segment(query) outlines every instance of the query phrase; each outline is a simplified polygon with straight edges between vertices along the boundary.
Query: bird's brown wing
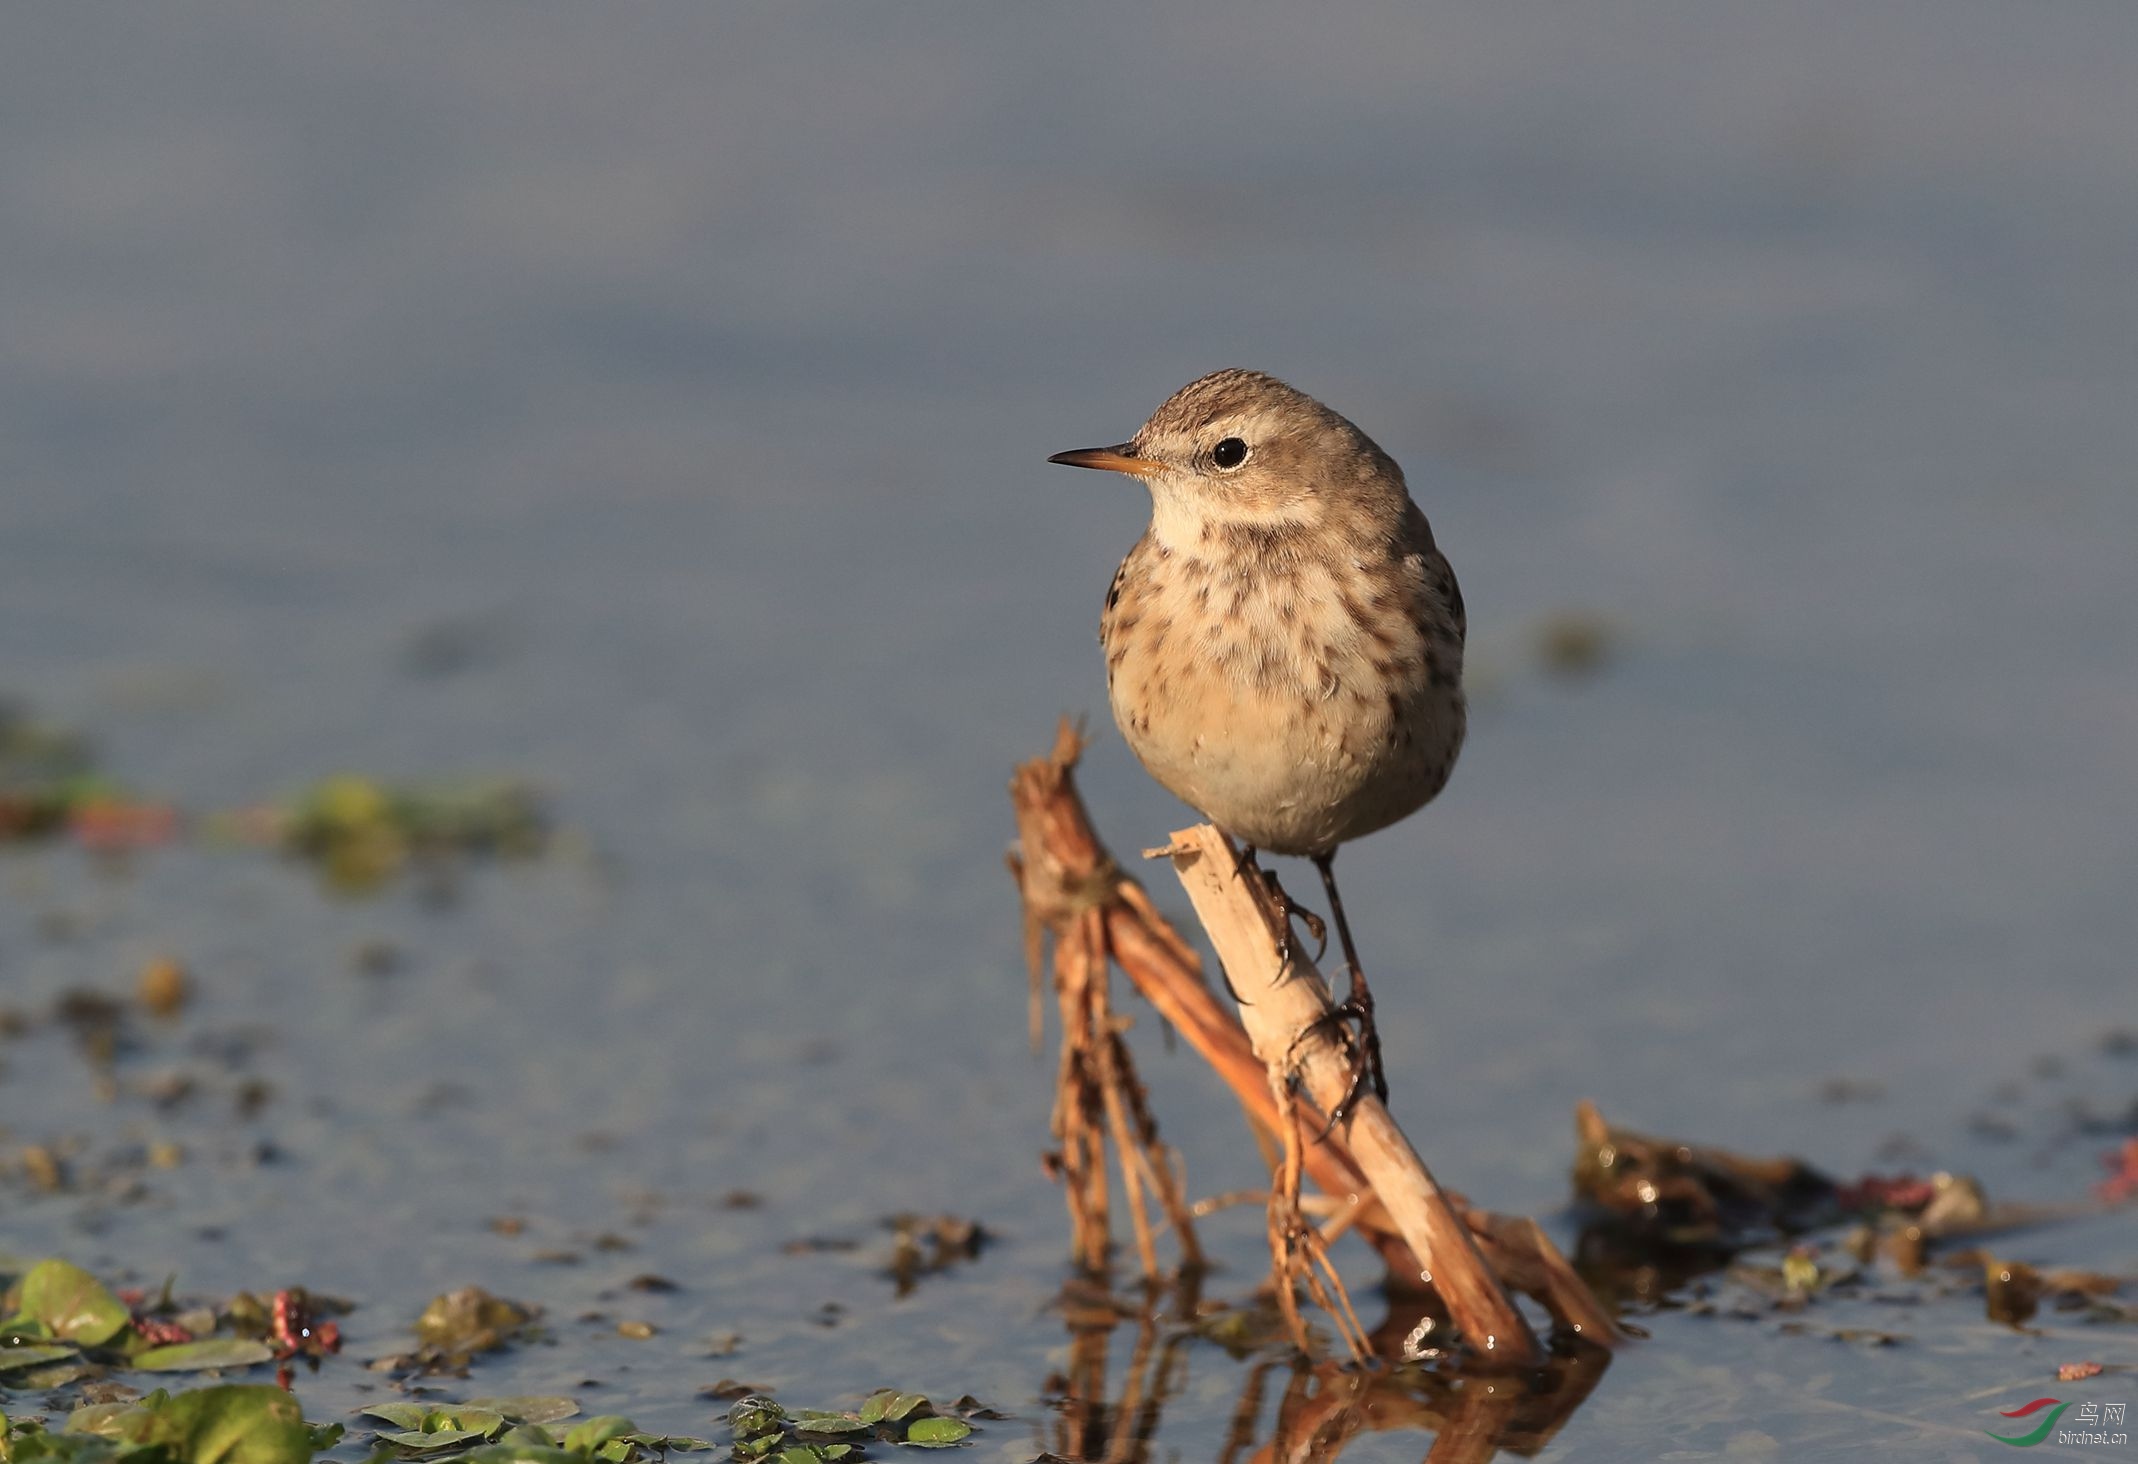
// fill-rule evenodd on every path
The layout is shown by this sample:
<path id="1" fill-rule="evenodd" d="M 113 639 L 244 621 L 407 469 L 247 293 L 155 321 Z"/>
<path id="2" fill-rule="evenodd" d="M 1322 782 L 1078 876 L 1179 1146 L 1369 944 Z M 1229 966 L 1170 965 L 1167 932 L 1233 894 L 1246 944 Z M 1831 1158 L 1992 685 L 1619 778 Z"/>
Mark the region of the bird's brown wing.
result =
<path id="1" fill-rule="evenodd" d="M 1438 548 L 1429 522 L 1413 500 L 1408 507 L 1400 550 L 1404 557 L 1417 559 L 1426 602 L 1421 608 L 1422 618 L 1431 619 L 1437 611 L 1445 615 L 1458 646 L 1466 640 L 1467 628 L 1466 608 L 1457 578 L 1450 564 Z"/>

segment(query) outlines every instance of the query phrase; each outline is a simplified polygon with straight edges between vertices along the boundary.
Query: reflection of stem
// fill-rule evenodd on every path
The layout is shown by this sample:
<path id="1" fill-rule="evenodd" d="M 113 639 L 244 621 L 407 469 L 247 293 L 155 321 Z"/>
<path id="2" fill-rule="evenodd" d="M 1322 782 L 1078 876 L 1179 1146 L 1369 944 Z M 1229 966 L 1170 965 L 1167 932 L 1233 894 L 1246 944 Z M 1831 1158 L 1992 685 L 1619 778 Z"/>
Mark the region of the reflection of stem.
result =
<path id="1" fill-rule="evenodd" d="M 1234 1464 L 1240 1453 L 1252 1443 L 1262 1408 L 1267 1376 L 1276 1363 L 1264 1361 L 1250 1368 L 1240 1396 L 1235 1405 L 1217 1464 Z"/>
<path id="2" fill-rule="evenodd" d="M 1498 1450 L 1528 1456 L 1543 1450 L 1594 1388 L 1612 1358 L 1607 1348 L 1578 1344 L 1516 1380 L 1499 1371 L 1405 1365 L 1366 1371 L 1348 1363 L 1261 1358 L 1244 1366 L 1216 1464 L 1330 1464 L 1360 1434 L 1408 1431 L 1435 1434 L 1427 1457 L 1445 1464 L 1485 1464 Z M 1051 1441 L 1043 1433 L 1036 1442 L 1062 1458 L 1105 1464 L 1148 1464 L 1166 1406 L 1186 1383 L 1186 1360 L 1197 1333 L 1183 1322 L 1204 1309 L 1191 1285 L 1145 1288 L 1132 1304 L 1088 1277 L 1071 1282 L 1060 1300 L 1070 1335 L 1068 1376 L 1051 1380 L 1043 1390 L 1056 1396 Z M 1109 1343 L 1124 1323 L 1136 1327 L 1116 1399 L 1108 1396 Z M 1270 1380 L 1283 1367 L 1285 1380 L 1269 1440 L 1255 1446 Z M 1161 1317 L 1184 1319 L 1168 1330 Z"/>
<path id="3" fill-rule="evenodd" d="M 1486 1464 L 1498 1450 L 1501 1440 L 1512 1426 L 1521 1402 L 1520 1391 L 1504 1382 L 1490 1382 L 1473 1378 L 1461 1389 L 1456 1406 L 1443 1423 L 1427 1456 L 1427 1464 Z"/>
<path id="4" fill-rule="evenodd" d="M 1064 1458 L 1102 1461 L 1106 1464 L 1145 1464 L 1166 1403 L 1173 1397 L 1185 1375 L 1183 1350 L 1187 1334 L 1165 1335 L 1159 1324 L 1162 1306 L 1171 1298 L 1180 1313 L 1194 1312 L 1193 1294 L 1177 1294 L 1167 1287 L 1145 1290 L 1141 1306 L 1132 1310 L 1090 1280 L 1073 1283 L 1063 1297 L 1069 1309 L 1070 1363 L 1062 1394 L 1051 1452 Z M 1108 1399 L 1107 1384 L 1110 1339 L 1116 1327 L 1132 1317 L 1137 1328 L 1117 1402 Z"/>
<path id="5" fill-rule="evenodd" d="M 1360 1405 L 1363 1390 L 1369 1385 L 1369 1375 L 1361 1372 L 1340 1372 L 1325 1365 L 1296 1372 L 1280 1405 L 1270 1446 L 1256 1456 L 1257 1464 L 1293 1464 L 1324 1464 L 1338 1455 L 1366 1420 L 1366 1411 Z"/>

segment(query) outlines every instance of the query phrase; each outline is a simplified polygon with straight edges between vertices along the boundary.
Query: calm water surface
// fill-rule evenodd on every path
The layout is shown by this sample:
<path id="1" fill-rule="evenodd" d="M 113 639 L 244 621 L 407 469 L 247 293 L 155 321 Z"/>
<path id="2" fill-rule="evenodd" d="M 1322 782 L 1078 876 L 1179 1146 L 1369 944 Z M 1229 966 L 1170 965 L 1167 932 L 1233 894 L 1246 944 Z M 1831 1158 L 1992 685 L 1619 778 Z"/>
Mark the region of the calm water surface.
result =
<path id="1" fill-rule="evenodd" d="M 112 877 L 61 851 L 0 858 L 0 990 L 24 1008 L 173 950 L 199 973 L 200 1003 L 143 1061 L 208 1062 L 239 1041 L 279 1096 L 242 1129 L 95 1098 L 63 1043 L 23 1042 L 0 1074 L 0 1148 L 78 1133 L 97 1151 L 176 1134 L 192 1156 L 135 1204 L 0 1191 L 0 1245 L 211 1292 L 300 1282 L 357 1298 L 350 1352 L 376 1356 L 435 1291 L 473 1280 L 546 1307 L 561 1342 L 481 1365 L 469 1393 L 568 1390 L 655 1427 L 714 1432 L 697 1385 L 734 1375 L 825 1405 L 885 1384 L 982 1396 L 1021 1417 L 981 1436 L 989 1456 L 1028 1458 L 1051 1422 L 1039 1399 L 1065 1362 L 1059 1198 L 1038 1172 L 1051 1066 L 1027 1052 L 1003 782 L 1066 711 L 1104 718 L 1096 604 L 1147 509 L 1134 485 L 1046 467 L 1047 452 L 1125 436 L 1173 386 L 1225 363 L 1269 368 L 1346 411 L 1401 460 L 1463 579 L 1473 621 L 1473 741 L 1442 800 L 1343 858 L 1406 1121 L 1444 1178 L 1503 1210 L 1558 1213 L 1576 1097 L 1638 1127 L 1809 1155 L 1829 1169 L 1964 1167 L 2015 1199 L 2079 1195 L 2108 1139 L 2068 1142 L 2070 1103 L 2127 1104 L 2132 1070 L 2092 1054 L 2138 1014 L 2138 617 L 2132 609 L 2138 371 L 2138 11 L 1948 3 L 1200 11 L 422 9 L 25 12 L 0 58 L 0 687 L 92 732 L 122 777 L 202 809 L 259 801 L 332 771 L 530 775 L 593 853 L 473 877 L 456 904 L 335 900 L 257 854 L 181 847 Z M 1545 1453 L 1574 1460 L 1711 1452 L 1967 1457 L 1995 1400 L 2034 1397 L 2071 1356 L 2132 1357 L 2125 1334 L 2014 1335 L 1959 1307 L 1878 1322 L 1918 1340 L 1874 1353 L 1745 1324 L 1662 1317 Z M 1215 1082 L 1148 1042 L 1156 1103 L 1201 1192 L 1255 1182 L 1254 1156 Z M 879 1217 L 905 1210 L 977 1215 L 1002 1238 L 979 1262 L 892 1300 Z M 1084 778 L 1101 829 L 1133 850 L 1187 819 L 1107 738 Z M 1246 1373 L 1201 1347 L 1156 1436 L 1169 1455 L 1212 1456 Z M 2028 1259 L 2138 1270 L 2130 1229 L 2103 1220 L 2024 1236 Z M 1588 677 L 1552 676 L 1534 650 L 1546 616 L 1599 616 L 1610 654 Z M 373 1378 L 345 1361 L 299 1387 L 314 1417 L 339 1414 Z M 1260 1268 L 1258 1220 L 1218 1227 L 1234 1291 Z M 1415 1458 L 1425 1436 L 1360 1437 L 1347 1459 Z M 404 951 L 397 975 L 354 971 L 364 941 Z M 1969 1117 L 2001 1104 L 2021 1137 L 1994 1143 Z M 803 1235 L 859 1240 L 854 1253 L 783 1255 Z M 617 1290 L 645 1270 L 685 1283 L 673 1297 Z M 1882 1095 L 1836 1106 L 1836 1078 Z"/>

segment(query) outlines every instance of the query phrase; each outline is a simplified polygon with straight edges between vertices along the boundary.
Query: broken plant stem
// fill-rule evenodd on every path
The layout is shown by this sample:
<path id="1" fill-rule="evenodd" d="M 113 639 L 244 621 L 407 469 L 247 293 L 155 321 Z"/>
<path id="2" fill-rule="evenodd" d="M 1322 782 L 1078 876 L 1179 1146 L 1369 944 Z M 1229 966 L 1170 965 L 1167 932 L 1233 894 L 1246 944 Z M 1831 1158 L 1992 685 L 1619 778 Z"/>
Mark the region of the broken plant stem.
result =
<path id="1" fill-rule="evenodd" d="M 1083 744 L 1079 732 L 1064 718 L 1049 756 L 1020 765 L 1011 785 L 1020 845 L 1009 861 L 1023 900 L 1027 955 L 1038 983 L 1052 936 L 1056 993 L 1065 1031 L 1054 1122 L 1060 1147 L 1050 1160 L 1064 1181 L 1072 1225 L 1072 1252 L 1093 1271 L 1103 1264 L 1108 1241 L 1103 1102 L 1089 1085 L 1097 1077 L 1087 988 L 1114 960 L 1166 1022 L 1198 1052 L 1234 1093 L 1273 1172 L 1283 1163 L 1280 1139 L 1287 1126 L 1261 1060 L 1233 1008 L 1204 980 L 1200 958 L 1101 844 L 1075 787 L 1074 770 Z M 1619 1336 L 1612 1319 L 1539 1227 L 1530 1221 L 1475 1209 L 1453 1195 L 1447 1196 L 1500 1280 L 1540 1300 L 1560 1327 L 1601 1344 Z M 1415 1252 L 1351 1147 L 1364 1131 L 1354 1124 L 1306 1145 L 1297 1162 L 1336 1209 L 1323 1230 L 1324 1244 L 1353 1228 L 1379 1253 L 1395 1288 L 1416 1287 L 1431 1268 Z M 1122 1045 L 1120 1094 L 1142 1153 L 1136 1161 L 1180 1241 L 1184 1267 L 1200 1264 L 1180 1169 L 1171 1150 L 1162 1146 Z M 1268 919 L 1257 936 L 1266 959 L 1275 960 Z"/>
<path id="2" fill-rule="evenodd" d="M 1280 956 L 1281 912 L 1272 910 L 1268 892 L 1240 876 L 1240 862 L 1231 844 L 1216 829 L 1204 824 L 1175 834 L 1168 849 L 1172 862 L 1236 990 L 1245 998 L 1237 1011 L 1274 1084 L 1297 1072 L 1311 1101 L 1326 1115 L 1340 1103 L 1351 1086 L 1351 1062 L 1322 1021 L 1333 1002 L 1314 963 L 1296 946 L 1288 963 Z M 1478 1349 L 1509 1366 L 1533 1366 L 1544 1357 L 1536 1337 L 1482 1256 L 1472 1235 L 1382 1104 L 1369 1093 L 1359 1099 L 1345 1132 L 1352 1155 L 1419 1261 L 1420 1277 L 1438 1291 L 1459 1331 Z"/>

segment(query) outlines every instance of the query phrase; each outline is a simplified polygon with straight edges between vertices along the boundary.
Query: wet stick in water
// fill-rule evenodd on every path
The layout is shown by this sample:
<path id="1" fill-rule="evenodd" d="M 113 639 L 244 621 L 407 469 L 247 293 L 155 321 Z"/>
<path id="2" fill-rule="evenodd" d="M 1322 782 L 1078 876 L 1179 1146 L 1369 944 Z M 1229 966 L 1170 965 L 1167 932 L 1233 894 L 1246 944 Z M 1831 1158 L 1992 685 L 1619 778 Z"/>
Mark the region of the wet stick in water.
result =
<path id="1" fill-rule="evenodd" d="M 1343 1101 L 1352 1085 L 1352 1063 L 1322 1023 L 1333 1003 L 1320 973 L 1302 951 L 1294 950 L 1288 966 L 1279 953 L 1279 916 L 1270 910 L 1268 895 L 1243 878 L 1235 850 L 1214 827 L 1203 825 L 1175 833 L 1167 852 L 1236 989 L 1246 998 L 1238 1012 L 1259 1057 L 1284 1076 L 1296 1067 L 1309 1098 L 1326 1114 Z M 1480 1252 L 1474 1237 L 1377 1097 L 1361 1094 L 1344 1132 L 1352 1155 L 1421 1264 L 1422 1278 L 1438 1291 L 1461 1333 L 1477 1348 L 1509 1366 L 1532 1366 L 1544 1356 L 1536 1338 Z"/>
<path id="2" fill-rule="evenodd" d="M 1073 1253 L 1079 1265 L 1094 1273 L 1105 1270 L 1111 1245 L 1107 1145 L 1116 1150 L 1142 1274 L 1154 1282 L 1161 1274 L 1149 1206 L 1155 1201 L 1178 1240 L 1183 1267 L 1198 1268 L 1202 1262 L 1178 1162 L 1161 1140 L 1124 1038 L 1125 1024 L 1115 1017 L 1110 1006 L 1110 967 L 1129 882 L 1094 837 L 1067 780 L 1081 741 L 1066 720 L 1059 731 L 1055 756 L 1019 767 L 1010 787 L 1019 825 L 1019 848 L 1007 860 L 1023 901 L 1027 960 L 1034 985 L 1035 1015 L 1051 936 L 1053 981 L 1063 1033 L 1051 1127 L 1057 1145 L 1047 1160 L 1061 1178 L 1071 1219 Z"/>
<path id="3" fill-rule="evenodd" d="M 1036 982 L 1043 973 L 1048 936 L 1055 938 L 1057 993 L 1071 1034 L 1089 1029 L 1075 1014 L 1085 1009 L 1084 998 L 1073 997 L 1111 957 L 1156 1010 L 1225 1081 L 1258 1133 L 1274 1141 L 1288 1128 L 1264 1067 L 1233 1009 L 1205 980 L 1199 957 L 1108 852 L 1092 826 L 1073 779 L 1083 737 L 1065 717 L 1049 755 L 1021 764 L 1011 785 L 1020 845 L 1009 861 L 1023 898 L 1028 951 Z M 1539 1300 L 1565 1331 L 1606 1345 L 1620 1335 L 1610 1315 L 1534 1221 L 1486 1212 L 1449 1196 L 1501 1281 Z M 1353 1229 L 1381 1256 L 1394 1290 L 1416 1289 L 1427 1268 L 1413 1252 L 1350 1150 L 1345 1128 L 1307 1144 L 1299 1157 L 1306 1177 L 1342 1208 L 1322 1237 L 1332 1243 L 1346 1227 Z M 1077 1257 L 1093 1266 L 1107 1251 L 1103 1165 L 1095 1177 L 1099 1206 L 1087 1204 L 1092 1192 L 1064 1173 Z M 1060 1151 L 1058 1164 L 1078 1163 L 1089 1184 L 1090 1167 L 1104 1159 L 1079 1147 Z M 1076 1055 L 1064 1050 L 1060 1096 L 1067 1099 Z M 1080 910 L 1097 911 L 1097 929 L 1077 917 Z M 1098 1144 L 1099 1127 L 1086 1130 Z"/>

